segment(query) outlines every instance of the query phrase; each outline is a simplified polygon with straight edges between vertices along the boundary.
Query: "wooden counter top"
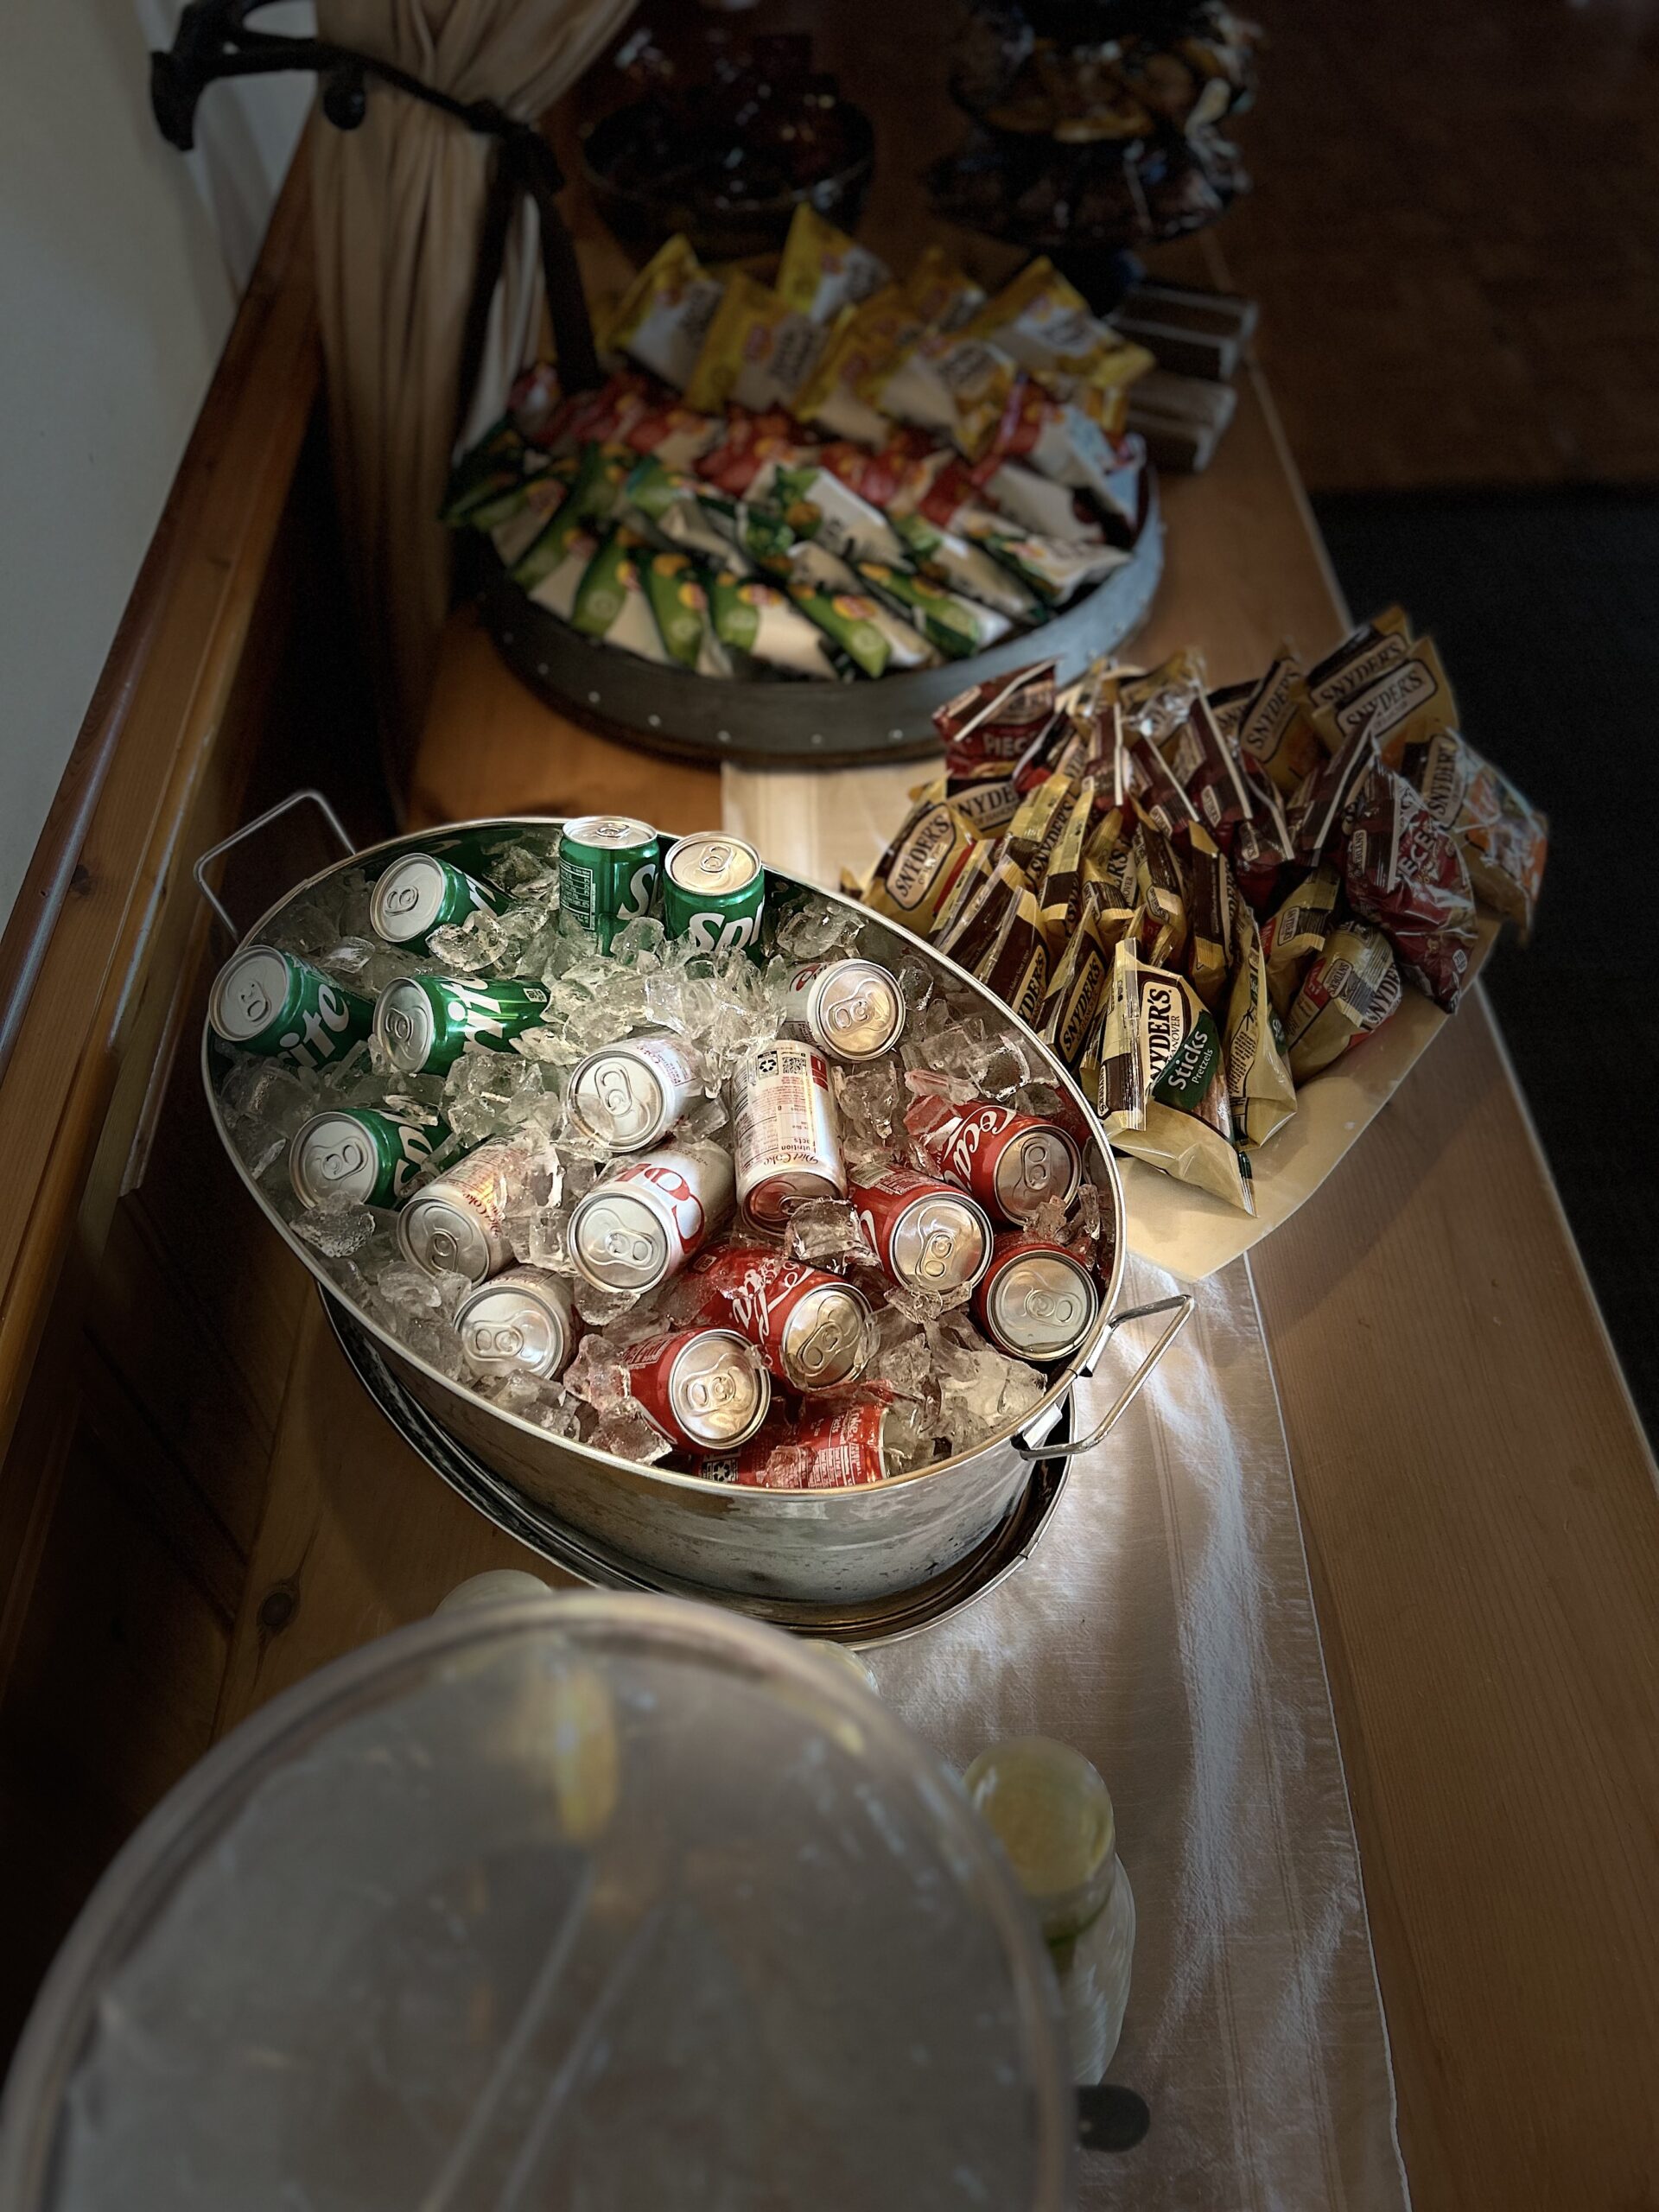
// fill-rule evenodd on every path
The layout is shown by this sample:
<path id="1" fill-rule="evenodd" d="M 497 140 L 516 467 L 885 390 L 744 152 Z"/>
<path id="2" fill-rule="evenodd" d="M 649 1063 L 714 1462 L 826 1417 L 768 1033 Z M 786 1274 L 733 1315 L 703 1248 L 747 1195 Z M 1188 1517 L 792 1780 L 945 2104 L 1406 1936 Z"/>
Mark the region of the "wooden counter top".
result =
<path id="1" fill-rule="evenodd" d="M 1659 1891 L 1653 1838 L 1659 1804 L 1659 1509 L 1649 1459 L 1485 1002 L 1478 993 L 1334 1178 L 1255 1257 L 1255 1278 L 1281 1395 L 1351 1789 L 1399 2087 L 1401 2139 L 1418 2208 L 1634 2207 L 1655 2172 L 1651 2089 L 1659 1998 Z M 304 1327 L 221 1724 L 364 1637 L 421 1613 L 467 1573 L 524 1557 L 421 1468 L 365 1400 L 315 1312 Z M 1218 682 L 1255 671 L 1287 632 L 1311 652 L 1332 642 L 1345 620 L 1264 392 L 1252 382 L 1212 471 L 1166 486 L 1171 559 L 1143 652 L 1200 644 Z M 719 820 L 718 774 L 613 747 L 552 715 L 511 677 L 466 612 L 453 619 L 416 779 L 421 818 L 603 805 L 634 809 L 676 831 Z"/>

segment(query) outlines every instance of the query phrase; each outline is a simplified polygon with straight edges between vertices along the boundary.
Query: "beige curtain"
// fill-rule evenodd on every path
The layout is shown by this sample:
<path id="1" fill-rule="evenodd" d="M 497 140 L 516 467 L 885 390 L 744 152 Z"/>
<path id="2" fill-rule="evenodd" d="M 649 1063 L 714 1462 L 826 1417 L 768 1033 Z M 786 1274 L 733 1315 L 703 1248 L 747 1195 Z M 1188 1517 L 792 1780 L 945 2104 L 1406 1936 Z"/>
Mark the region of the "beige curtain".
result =
<path id="1" fill-rule="evenodd" d="M 455 423 L 458 359 L 474 279 L 493 143 L 412 98 L 370 81 L 367 118 L 358 130 L 343 134 L 319 118 L 312 131 L 319 294 L 337 485 L 393 793 L 400 806 L 426 702 L 448 591 L 449 543 L 434 518 L 448 468 Z M 391 62 L 462 101 L 491 99 L 515 117 L 532 121 L 580 74 L 630 13 L 635 0 L 319 0 L 321 36 Z M 510 238 L 470 429 L 497 416 L 513 374 L 531 353 L 543 298 L 535 213 L 526 202 Z"/>

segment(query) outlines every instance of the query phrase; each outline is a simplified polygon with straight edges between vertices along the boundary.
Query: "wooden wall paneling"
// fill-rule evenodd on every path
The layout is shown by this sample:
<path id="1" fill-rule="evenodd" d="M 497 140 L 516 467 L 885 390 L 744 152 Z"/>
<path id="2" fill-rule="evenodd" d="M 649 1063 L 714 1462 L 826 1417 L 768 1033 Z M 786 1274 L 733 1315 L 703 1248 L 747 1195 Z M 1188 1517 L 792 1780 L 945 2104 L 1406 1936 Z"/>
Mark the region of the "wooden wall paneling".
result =
<path id="1" fill-rule="evenodd" d="M 114 743 L 106 730 L 84 730 L 59 807 L 48 826 L 19 912 L 48 932 L 41 949 L 10 943 L 5 981 L 16 992 L 31 981 L 0 1089 L 0 1151 L 20 1201 L 0 1217 L 0 1446 L 15 1424 L 74 1217 L 79 1211 L 149 975 L 146 951 L 183 896 L 195 905 L 181 841 L 219 772 L 212 765 L 315 397 L 318 372 L 306 166 L 298 162 L 283 193 L 264 253 L 184 461 L 162 530 L 172 549 L 156 605 L 137 640 L 143 662 L 106 687 L 124 702 Z M 61 909 L 54 916 L 41 877 L 55 880 L 53 839 L 78 839 Z M 88 816 L 84 794 L 97 786 Z"/>
<path id="2" fill-rule="evenodd" d="M 209 1121 L 200 1084 L 198 1043 L 208 985 L 224 952 L 190 876 L 191 863 L 271 791 L 301 781 L 317 754 L 349 762 L 362 709 L 333 532 L 326 449 L 313 424 L 318 379 L 306 162 L 296 162 L 0 957 L 0 1134 L 13 1200 L 0 1220 L 0 1789 L 12 1879 L 0 1892 L 0 2050 L 10 2040 L 50 1954 L 114 1848 L 210 1742 L 265 1488 L 307 1279 L 251 1207 Z M 300 849 L 237 857 L 232 893 L 248 918 L 319 855 Z M 367 836 L 384 828 L 367 774 L 337 773 Z"/>
<path id="3" fill-rule="evenodd" d="M 207 1748 L 230 1637 L 222 1599 L 204 1588 L 180 1523 L 154 1512 L 153 1492 L 131 1482 L 130 1446 L 115 1450 L 89 1425 L 76 1427 L 0 1713 L 0 1804 L 6 1837 L 7 1877 L 0 1955 L 0 2051 L 9 2047 L 46 1965 L 99 1874 L 139 1818 Z"/>

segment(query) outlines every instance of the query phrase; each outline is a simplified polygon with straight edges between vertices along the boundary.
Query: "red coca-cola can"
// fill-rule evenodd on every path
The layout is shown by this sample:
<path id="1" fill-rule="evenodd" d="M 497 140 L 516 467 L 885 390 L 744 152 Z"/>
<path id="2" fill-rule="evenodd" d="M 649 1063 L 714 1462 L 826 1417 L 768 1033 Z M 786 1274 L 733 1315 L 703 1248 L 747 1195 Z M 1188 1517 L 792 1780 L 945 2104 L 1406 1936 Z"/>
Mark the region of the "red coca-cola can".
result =
<path id="1" fill-rule="evenodd" d="M 911 1169 L 893 1167 L 871 1180 L 850 1185 L 849 1197 L 860 1213 L 885 1272 L 894 1282 L 913 1289 L 943 1293 L 978 1283 L 990 1262 L 994 1235 L 991 1222 L 977 1200 L 955 1184 L 928 1177 Z"/>
<path id="2" fill-rule="evenodd" d="M 730 1485 L 744 1483 L 747 1486 L 773 1486 L 764 1472 L 772 1454 L 781 1447 L 793 1446 L 795 1426 L 774 1397 L 769 1414 L 759 1431 L 739 1447 L 704 1454 L 697 1462 L 696 1471 L 702 1478 Z"/>
<path id="3" fill-rule="evenodd" d="M 1031 1235 L 1007 1231 L 996 1237 L 991 1263 L 976 1292 L 973 1310 L 980 1328 L 999 1351 L 1040 1365 L 1065 1358 L 1084 1341 L 1098 1316 L 1101 1292 L 1095 1274 L 1066 1248 Z"/>
<path id="4" fill-rule="evenodd" d="M 861 1292 L 836 1275 L 787 1260 L 774 1249 L 728 1246 L 705 1254 L 693 1265 L 692 1280 L 705 1294 L 701 1317 L 737 1331 L 756 1349 L 772 1372 L 798 1392 L 825 1389 L 857 1379 L 873 1354 L 876 1338 L 871 1308 Z"/>
<path id="5" fill-rule="evenodd" d="M 957 1105 L 941 1098 L 922 1097 L 906 1113 L 906 1125 L 935 1172 L 963 1185 L 997 1217 L 1018 1226 L 1052 1198 L 1069 1205 L 1082 1179 L 1082 1159 L 1078 1144 L 1058 1122 L 988 1100 Z"/>
<path id="6" fill-rule="evenodd" d="M 767 1466 L 770 1456 L 746 1465 L 742 1456 L 735 1478 L 739 1485 L 805 1491 L 867 1485 L 884 1479 L 887 1472 L 885 1442 L 889 1408 L 879 1397 L 861 1397 L 804 1413 L 791 1438 L 795 1452 L 783 1455 L 784 1465 Z"/>
<path id="7" fill-rule="evenodd" d="M 734 1330 L 704 1327 L 679 1330 L 620 1348 L 617 1357 L 626 1371 L 630 1395 L 674 1444 L 696 1453 L 735 1448 L 754 1435 L 765 1421 L 771 1402 L 771 1382 L 752 1345 Z"/>

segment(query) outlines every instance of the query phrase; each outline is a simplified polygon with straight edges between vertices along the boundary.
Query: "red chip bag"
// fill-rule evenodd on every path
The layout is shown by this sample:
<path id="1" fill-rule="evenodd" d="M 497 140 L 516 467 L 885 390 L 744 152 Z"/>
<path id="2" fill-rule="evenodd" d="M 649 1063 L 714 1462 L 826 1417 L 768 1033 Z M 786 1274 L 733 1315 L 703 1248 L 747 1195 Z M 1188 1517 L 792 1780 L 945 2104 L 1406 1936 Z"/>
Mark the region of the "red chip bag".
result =
<path id="1" fill-rule="evenodd" d="M 1452 837 L 1433 817 L 1418 792 L 1403 779 L 1379 765 L 1372 767 L 1352 793 L 1344 820 L 1342 865 L 1347 897 L 1354 912 L 1378 927 L 1393 944 L 1405 976 L 1448 1013 L 1456 1010 L 1477 937 L 1475 903 L 1466 867 Z"/>

